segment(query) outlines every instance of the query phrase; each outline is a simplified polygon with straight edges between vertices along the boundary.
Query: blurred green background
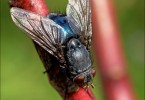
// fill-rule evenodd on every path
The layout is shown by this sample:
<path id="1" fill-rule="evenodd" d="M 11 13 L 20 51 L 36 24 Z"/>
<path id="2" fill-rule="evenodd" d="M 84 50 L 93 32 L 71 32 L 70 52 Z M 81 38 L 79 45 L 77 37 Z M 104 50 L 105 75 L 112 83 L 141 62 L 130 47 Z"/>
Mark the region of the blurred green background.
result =
<path id="1" fill-rule="evenodd" d="M 30 39 L 20 30 L 15 26 L 10 17 L 9 9 L 8 4 L 8 0 L 2 0 L 0 1 L 1 7 L 1 100 L 61 100 L 61 99 L 57 92 L 52 88 L 48 82 L 47 76 L 42 73 L 44 69 L 40 60 Z M 144 100 L 144 0 L 114 0 L 116 5 L 116 10 L 122 38 L 122 41 L 124 45 L 126 55 L 128 62 L 128 71 L 130 75 L 134 89 L 138 97 L 138 100 Z M 53 12 L 60 11 L 64 11 L 67 3 L 67 0 L 46 0 L 50 10 Z M 99 75 L 97 75 L 98 79 L 99 80 L 95 80 L 94 79 L 96 88 L 93 90 L 97 98 L 97 100 L 103 100 L 102 92 L 101 89 L 102 87 L 99 79 Z"/>

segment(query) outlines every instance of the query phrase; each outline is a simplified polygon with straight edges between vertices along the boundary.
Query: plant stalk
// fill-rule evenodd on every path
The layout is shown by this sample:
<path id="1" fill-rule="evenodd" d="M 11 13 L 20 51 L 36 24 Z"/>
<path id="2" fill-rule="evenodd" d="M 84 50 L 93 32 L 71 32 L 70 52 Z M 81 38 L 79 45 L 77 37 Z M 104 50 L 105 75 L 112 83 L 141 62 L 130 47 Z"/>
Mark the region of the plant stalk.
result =
<path id="1" fill-rule="evenodd" d="M 115 12 L 114 10 L 115 8 L 112 0 L 91 0 L 92 2 L 92 19 L 93 39 L 93 44 L 95 51 L 96 56 L 98 65 L 99 65 L 99 69 L 104 90 L 105 96 L 105 100 L 136 100 L 135 94 L 132 88 L 132 86 L 130 82 L 126 68 L 127 64 L 126 63 L 122 45 L 120 37 L 120 35 L 118 27 L 116 20 Z"/>

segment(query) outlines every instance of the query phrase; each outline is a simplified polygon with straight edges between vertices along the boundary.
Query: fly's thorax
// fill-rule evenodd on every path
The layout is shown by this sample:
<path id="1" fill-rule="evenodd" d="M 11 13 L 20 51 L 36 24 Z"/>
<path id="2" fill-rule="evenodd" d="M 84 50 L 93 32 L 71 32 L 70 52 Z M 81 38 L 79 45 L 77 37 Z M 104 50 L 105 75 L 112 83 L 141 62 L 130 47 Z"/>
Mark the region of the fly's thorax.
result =
<path id="1" fill-rule="evenodd" d="M 73 38 L 69 40 L 67 44 L 67 55 L 66 53 L 67 57 L 68 66 L 67 71 L 68 69 L 67 73 L 68 71 L 68 77 L 73 80 L 73 82 L 79 85 L 90 84 L 92 83 L 92 80 L 94 75 L 91 73 L 93 73 L 95 72 L 91 70 L 93 70 L 91 66 L 91 62 L 90 55 L 88 51 L 84 45 L 77 39 L 75 38 Z"/>
<path id="2" fill-rule="evenodd" d="M 81 43 L 78 39 L 73 38 L 69 40 L 67 44 L 67 58 L 68 66 L 69 64 L 71 71 L 72 69 L 72 75 L 73 73 L 76 74 L 74 73 L 78 74 L 82 72 L 83 72 L 91 67 L 91 62 L 89 53 L 85 46 L 82 44 Z"/>

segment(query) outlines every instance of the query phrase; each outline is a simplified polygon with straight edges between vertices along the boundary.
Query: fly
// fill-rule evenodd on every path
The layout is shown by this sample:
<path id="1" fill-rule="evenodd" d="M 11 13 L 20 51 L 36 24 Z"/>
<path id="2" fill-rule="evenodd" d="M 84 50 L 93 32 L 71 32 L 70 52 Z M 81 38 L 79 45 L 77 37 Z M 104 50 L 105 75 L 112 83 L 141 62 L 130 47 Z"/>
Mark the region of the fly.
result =
<path id="1" fill-rule="evenodd" d="M 79 86 L 83 86 L 86 90 L 90 84 L 93 87 L 92 81 L 94 76 L 96 72 L 92 67 L 90 55 L 90 47 L 92 35 L 91 16 L 91 7 L 90 0 L 69 0 L 68 5 L 67 3 L 66 15 L 60 14 L 51 13 L 44 17 L 41 16 L 29 11 L 22 9 L 14 7 L 11 8 L 11 15 L 13 20 L 18 27 L 25 31 L 28 36 L 45 50 L 50 54 L 54 56 L 59 62 L 60 67 L 64 68 L 67 76 L 73 83 Z"/>

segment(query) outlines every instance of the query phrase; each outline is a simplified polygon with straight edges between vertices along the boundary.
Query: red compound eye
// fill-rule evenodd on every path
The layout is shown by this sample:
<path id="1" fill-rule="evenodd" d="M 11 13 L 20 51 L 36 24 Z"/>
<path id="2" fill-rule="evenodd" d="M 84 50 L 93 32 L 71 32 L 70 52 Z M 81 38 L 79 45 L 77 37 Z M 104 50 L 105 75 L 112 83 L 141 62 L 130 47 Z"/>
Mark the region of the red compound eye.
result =
<path id="1" fill-rule="evenodd" d="M 91 72 L 91 73 L 93 76 L 94 78 L 96 74 L 96 70 L 92 69 Z"/>
<path id="2" fill-rule="evenodd" d="M 74 81 L 76 84 L 80 84 L 84 83 L 85 77 L 84 75 L 78 75 L 80 76 L 76 76 L 74 79 Z"/>

